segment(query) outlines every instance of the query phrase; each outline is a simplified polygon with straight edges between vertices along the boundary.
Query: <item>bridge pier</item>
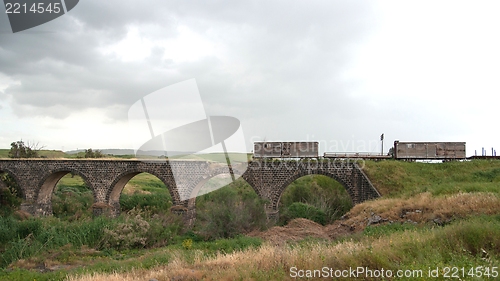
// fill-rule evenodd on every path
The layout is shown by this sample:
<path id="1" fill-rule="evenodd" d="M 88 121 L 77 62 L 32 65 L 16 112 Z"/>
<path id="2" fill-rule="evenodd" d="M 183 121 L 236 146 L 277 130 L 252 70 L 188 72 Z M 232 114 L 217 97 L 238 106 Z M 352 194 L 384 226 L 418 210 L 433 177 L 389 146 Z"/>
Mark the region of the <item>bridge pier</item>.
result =
<path id="1" fill-rule="evenodd" d="M 115 217 L 113 213 L 113 210 L 111 206 L 103 202 L 97 202 L 92 205 L 92 213 L 94 217 L 102 216 L 103 215 L 111 217 Z"/>
<path id="2" fill-rule="evenodd" d="M 279 218 L 279 210 L 272 209 L 268 209 L 266 208 L 265 212 L 267 217 L 267 221 L 270 222 L 274 223 L 274 224 L 278 222 Z"/>
<path id="3" fill-rule="evenodd" d="M 35 215 L 36 211 L 36 207 L 35 204 L 31 203 L 29 203 L 23 202 L 22 204 L 21 202 L 20 209 L 22 211 L 28 213 L 31 215 Z"/>
<path id="4" fill-rule="evenodd" d="M 43 202 L 45 203 L 37 203 L 35 206 L 35 215 L 38 216 L 45 216 L 52 215 L 53 213 L 52 205 L 50 201 L 49 203 Z"/>

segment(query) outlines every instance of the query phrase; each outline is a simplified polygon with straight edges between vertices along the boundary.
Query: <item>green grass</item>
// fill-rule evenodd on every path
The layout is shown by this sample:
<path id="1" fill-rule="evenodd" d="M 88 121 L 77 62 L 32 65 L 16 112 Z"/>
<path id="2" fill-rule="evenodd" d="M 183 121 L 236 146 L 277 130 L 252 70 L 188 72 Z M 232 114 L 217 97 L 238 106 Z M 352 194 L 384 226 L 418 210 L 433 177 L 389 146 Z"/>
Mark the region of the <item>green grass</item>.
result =
<path id="1" fill-rule="evenodd" d="M 311 254 L 315 256 L 306 262 L 304 261 L 293 264 L 300 268 L 319 268 L 326 266 L 337 269 L 345 269 L 351 267 L 367 267 L 373 270 L 382 268 L 395 272 L 400 269 L 407 270 L 423 270 L 424 276 L 419 278 L 397 278 L 397 280 L 443 280 L 443 271 L 439 272 L 441 278 L 433 279 L 427 276 L 429 268 L 433 269 L 447 267 L 463 267 L 468 270 L 480 266 L 492 268 L 496 267 L 500 274 L 500 215 L 481 216 L 458 221 L 444 227 L 414 227 L 407 225 L 396 225 L 370 228 L 362 235 L 352 236 L 336 242 L 318 242 L 291 244 L 296 250 L 292 254 L 303 253 L 306 257 Z M 489 277 L 483 280 L 497 280 L 498 278 Z M 474 280 L 470 276 L 466 276 L 464 280 Z M 339 280 L 352 280 L 347 277 Z M 380 277 L 374 280 L 382 280 Z"/>
<path id="2" fill-rule="evenodd" d="M 137 208 L 148 210 L 155 214 L 168 212 L 172 204 L 171 196 L 165 184 L 155 176 L 148 173 L 141 173 L 132 178 L 127 185 L 124 191 L 131 190 L 127 192 L 122 192 L 120 199 L 121 211 L 124 212 L 128 211 L 136 207 Z"/>
<path id="3" fill-rule="evenodd" d="M 439 195 L 452 194 L 460 192 L 485 192 L 500 193 L 500 161 L 474 160 L 473 161 L 457 162 L 451 162 L 431 164 L 427 163 L 413 163 L 398 161 L 385 161 L 377 162 L 367 161 L 364 169 L 371 181 L 384 196 L 394 198 L 402 197 L 406 198 L 419 193 L 426 192 L 430 192 L 434 195 Z"/>
<path id="4" fill-rule="evenodd" d="M 258 238 L 240 236 L 230 239 L 223 239 L 212 241 L 194 241 L 189 249 L 182 247 L 182 242 L 183 237 L 179 236 L 178 242 L 168 246 L 156 249 L 145 249 L 117 251 L 112 249 L 104 249 L 100 251 L 95 251 L 90 255 L 85 255 L 77 248 L 67 248 L 65 254 L 58 255 L 56 259 L 51 261 L 55 264 L 59 262 L 71 265 L 70 269 L 43 273 L 19 268 L 5 269 L 0 269 L 0 280 L 64 280 L 68 275 L 92 273 L 101 273 L 124 272 L 134 269 L 148 269 L 167 264 L 174 258 L 174 252 L 179 254 L 184 259 L 189 260 L 193 260 L 195 253 L 201 251 L 203 256 L 207 258 L 216 256 L 219 252 L 229 254 L 235 252 L 258 247 L 262 244 L 262 240 Z M 46 256 L 35 259 L 35 264 L 43 264 L 44 258 L 56 253 L 49 251 Z M 78 265 L 86 263 L 84 267 Z"/>
<path id="5" fill-rule="evenodd" d="M 47 158 L 68 158 L 70 155 L 58 150 L 40 150 L 39 153 L 40 157 Z M 0 149 L 0 158 L 9 158 L 8 155 L 10 149 Z"/>
<path id="6" fill-rule="evenodd" d="M 52 198 L 53 213 L 56 217 L 70 220 L 74 220 L 81 217 L 85 217 L 90 218 L 92 215 L 93 194 L 81 177 L 77 175 L 72 175 L 69 173 L 62 177 L 56 186 Z"/>
<path id="7" fill-rule="evenodd" d="M 178 159 L 186 159 L 201 160 L 205 160 L 223 163 L 226 163 L 226 155 L 223 153 L 209 153 L 205 154 L 182 155 L 172 157 L 168 157 L 173 160 Z M 248 161 L 252 159 L 253 154 L 249 153 L 227 153 L 231 160 L 232 159 L 246 159 L 246 161 Z"/>
<path id="8" fill-rule="evenodd" d="M 166 188 L 165 184 L 155 176 L 151 174 L 147 173 L 142 173 L 137 175 L 130 180 L 128 184 L 131 185 L 136 186 L 140 189 L 144 191 L 148 191 L 153 192 L 165 190 Z"/>

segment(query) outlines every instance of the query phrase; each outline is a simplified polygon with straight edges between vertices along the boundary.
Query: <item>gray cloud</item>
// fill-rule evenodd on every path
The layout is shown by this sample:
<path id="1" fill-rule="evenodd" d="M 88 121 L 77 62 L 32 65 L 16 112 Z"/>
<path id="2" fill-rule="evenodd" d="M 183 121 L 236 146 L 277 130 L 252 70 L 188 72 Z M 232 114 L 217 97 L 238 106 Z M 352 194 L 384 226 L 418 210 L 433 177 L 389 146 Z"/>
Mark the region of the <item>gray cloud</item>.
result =
<path id="1" fill-rule="evenodd" d="M 279 3 L 237 4 L 230 1 L 217 6 L 203 3 L 187 4 L 182 1 L 167 6 L 161 1 L 142 3 L 134 1 L 84 1 L 65 17 L 36 28 L 43 30 L 58 30 L 54 33 L 4 35 L 1 42 L 0 71 L 6 75 L 20 81 L 21 85 L 9 88 L 6 92 L 13 95 L 16 103 L 42 107 L 59 104 L 75 109 L 92 106 L 130 103 L 147 92 L 185 78 L 195 77 L 205 86 L 210 78 L 217 85 L 223 84 L 232 89 L 249 75 L 264 76 L 264 82 L 241 86 L 262 87 L 253 93 L 258 99 L 260 94 L 266 97 L 272 89 L 274 95 L 281 95 L 275 88 L 283 88 L 280 84 L 303 81 L 310 87 L 310 82 L 319 81 L 339 70 L 348 58 L 349 54 L 343 51 L 344 46 L 359 39 L 360 31 L 366 28 L 367 23 L 362 21 L 367 11 L 345 3 L 325 7 L 325 3 L 299 2 L 294 3 L 284 2 Z M 148 61 L 125 63 L 99 53 L 96 48 L 124 39 L 127 25 L 141 25 L 141 35 L 155 39 L 161 36 L 168 38 L 175 35 L 175 25 L 179 22 L 198 30 L 212 28 L 228 47 L 230 59 L 242 66 L 245 72 L 235 76 L 225 72 L 223 63 L 208 59 L 193 63 L 171 64 L 159 60 L 160 49 Z M 160 30 L 148 29 L 147 24 L 161 26 Z M 223 92 L 213 94 L 214 98 L 231 93 Z M 177 70 L 178 75 L 165 74 L 169 70 Z"/>
<path id="2" fill-rule="evenodd" d="M 257 2 L 223 1 L 214 4 L 201 1 L 83 1 L 67 15 L 27 32 L 15 34 L 0 34 L 0 72 L 21 84 L 6 88 L 5 94 L 12 96 L 14 113 L 23 117 L 39 115 L 63 118 L 75 111 L 91 108 L 113 108 L 108 114 L 113 118 L 125 120 L 128 107 L 142 96 L 168 85 L 195 77 L 208 113 L 215 115 L 230 115 L 240 118 L 248 135 L 267 135 L 271 137 L 295 138 L 318 132 L 327 124 L 340 123 L 349 120 L 358 124 L 354 117 L 368 110 L 368 105 L 349 96 L 350 85 L 338 77 L 352 58 L 352 50 L 370 31 L 374 15 L 368 2 L 334 1 L 261 1 Z M 138 27 L 141 36 L 152 40 L 173 38 L 178 35 L 177 25 L 184 25 L 225 47 L 222 59 L 214 56 L 186 62 L 162 60 L 163 48 L 155 47 L 148 58 L 139 62 L 124 62 L 111 55 L 103 55 L 98 48 L 118 42 L 126 36 L 128 27 Z M 4 13 L 0 18 L 0 30 L 6 30 Z M 37 33 L 37 31 L 56 31 L 52 33 Z"/>

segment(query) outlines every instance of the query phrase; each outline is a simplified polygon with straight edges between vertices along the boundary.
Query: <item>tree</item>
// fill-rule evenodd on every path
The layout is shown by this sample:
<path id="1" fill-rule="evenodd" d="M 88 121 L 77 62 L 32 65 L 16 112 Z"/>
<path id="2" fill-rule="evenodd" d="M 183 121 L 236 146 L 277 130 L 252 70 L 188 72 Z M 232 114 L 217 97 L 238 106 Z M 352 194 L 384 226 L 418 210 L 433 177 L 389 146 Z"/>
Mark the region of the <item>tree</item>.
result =
<path id="1" fill-rule="evenodd" d="M 93 150 L 90 148 L 85 150 L 85 154 L 84 158 L 103 158 L 104 156 L 104 154 L 99 150 Z"/>
<path id="2" fill-rule="evenodd" d="M 11 158 L 38 158 L 39 156 L 39 151 L 44 147 L 40 147 L 37 143 L 32 143 L 28 142 L 25 144 L 21 139 L 20 141 L 12 142 L 11 144 L 11 148 L 8 155 Z"/>

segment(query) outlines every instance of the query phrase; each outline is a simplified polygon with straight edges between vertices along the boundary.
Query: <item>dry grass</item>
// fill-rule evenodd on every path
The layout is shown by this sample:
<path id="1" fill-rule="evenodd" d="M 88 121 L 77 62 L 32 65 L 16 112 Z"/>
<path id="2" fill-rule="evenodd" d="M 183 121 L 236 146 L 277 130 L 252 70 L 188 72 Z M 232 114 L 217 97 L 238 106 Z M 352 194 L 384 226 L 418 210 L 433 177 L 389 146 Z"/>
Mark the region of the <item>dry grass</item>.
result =
<path id="1" fill-rule="evenodd" d="M 140 194 L 151 194 L 151 192 L 150 191 L 146 191 L 142 189 L 142 186 L 134 184 L 131 184 L 130 182 L 126 184 L 122 192 L 122 193 L 127 195 Z"/>
<path id="2" fill-rule="evenodd" d="M 383 221 L 391 221 L 425 223 L 431 221 L 437 221 L 446 222 L 452 219 L 457 219 L 466 217 L 471 215 L 486 214 L 495 214 L 499 212 L 500 208 L 500 199 L 496 194 L 488 193 L 461 193 L 445 196 L 433 197 L 430 193 L 426 192 L 407 199 L 399 199 L 393 198 L 370 201 L 357 205 L 346 215 L 346 220 L 341 223 L 359 231 L 364 229 L 367 225 L 369 219 L 379 215 Z"/>
<path id="3" fill-rule="evenodd" d="M 317 242 L 301 246 L 273 245 L 268 243 L 257 249 L 250 249 L 243 252 L 237 252 L 230 254 L 220 254 L 212 258 L 203 259 L 201 255 L 197 255 L 193 262 L 188 262 L 180 255 L 167 265 L 157 267 L 151 270 L 135 270 L 125 273 L 101 274 L 93 274 L 77 277 L 70 277 L 68 281 L 81 281 L 122 280 L 126 281 L 155 279 L 160 281 L 169 280 L 294 280 L 290 275 L 290 268 L 295 267 L 302 269 L 320 269 L 325 266 L 337 269 L 345 269 L 351 267 L 364 266 L 374 268 L 398 269 L 401 265 L 412 261 L 414 253 L 420 250 L 430 252 L 437 241 L 442 240 L 442 233 L 434 233 L 404 232 L 391 235 L 383 239 L 373 239 L 360 242 L 347 241 L 337 244 Z M 411 251 L 405 256 L 406 250 L 402 252 L 403 248 Z M 440 253 L 432 253 L 433 256 L 440 256 Z M 464 252 L 460 248 L 458 252 Z M 426 268 L 425 263 L 421 267 Z M 423 263 L 420 259 L 418 263 Z"/>
<path id="4" fill-rule="evenodd" d="M 304 219 L 297 219 L 284 227 L 275 227 L 265 232 L 253 234 L 269 240 L 263 246 L 229 254 L 219 253 L 215 256 L 207 257 L 200 251 L 192 251 L 188 256 L 181 250 L 174 250 L 173 257 L 168 264 L 148 270 L 137 269 L 124 273 L 100 274 L 96 273 L 82 276 L 69 276 L 68 281 L 133 280 L 249 280 L 292 280 L 289 274 L 290 268 L 294 266 L 304 269 L 315 269 L 327 266 L 334 268 L 347 268 L 351 266 L 367 266 L 371 268 L 397 268 L 403 264 L 412 264 L 418 259 L 417 264 L 427 267 L 426 262 L 429 255 L 434 263 L 441 261 L 442 257 L 456 251 L 455 255 L 469 255 L 465 245 L 457 248 L 468 237 L 476 237 L 475 233 L 465 235 L 479 229 L 480 223 L 462 226 L 454 225 L 448 228 L 438 228 L 434 231 L 407 231 L 395 233 L 379 238 L 364 238 L 359 241 L 347 240 L 340 243 L 320 241 L 292 245 L 280 242 L 287 240 L 300 240 L 310 236 L 326 239 L 336 237 L 341 233 L 362 231 L 367 225 L 370 218 L 378 215 L 385 221 L 412 221 L 418 223 L 425 223 L 438 219 L 445 220 L 453 218 L 463 218 L 479 214 L 498 214 L 500 209 L 500 199 L 496 195 L 488 193 L 462 193 L 446 196 L 434 197 L 429 193 L 424 193 L 408 199 L 381 199 L 357 205 L 348 213 L 347 218 L 333 225 L 323 226 Z M 493 228 L 484 232 L 491 236 L 479 238 L 491 244 L 480 245 L 481 250 L 486 245 L 497 245 L 498 229 Z M 498 253 L 500 249 L 486 249 Z M 446 240 L 450 245 L 442 244 Z"/>
<path id="5" fill-rule="evenodd" d="M 387 236 L 379 238 L 372 238 L 366 237 L 359 241 L 346 240 L 340 243 L 316 242 L 287 245 L 274 245 L 267 243 L 257 249 L 253 248 L 229 254 L 220 253 L 213 257 L 206 257 L 200 252 L 196 252 L 188 259 L 179 251 L 173 253 L 174 257 L 169 264 L 156 267 L 149 270 L 134 270 L 124 273 L 100 274 L 90 274 L 82 276 L 70 276 L 67 280 L 71 281 L 130 280 L 146 280 L 155 279 L 160 281 L 169 280 L 294 280 L 290 275 L 290 267 L 296 267 L 300 269 L 319 269 L 326 267 L 337 269 L 346 269 L 350 267 L 367 267 L 371 269 L 426 269 L 432 265 L 448 265 L 450 257 L 458 258 L 452 262 L 462 261 L 466 264 L 472 263 L 478 266 L 499 266 L 496 258 L 500 252 L 500 222 L 489 221 L 494 225 L 485 225 L 484 230 L 480 229 L 487 221 L 478 219 L 431 230 L 420 231 L 416 230 L 393 233 Z M 473 238 L 478 237 L 479 241 Z"/>
<path id="6" fill-rule="evenodd" d="M 341 244 L 328 246 L 318 243 L 306 248 L 293 248 L 283 245 L 282 246 L 266 244 L 257 249 L 250 249 L 243 252 L 235 252 L 231 254 L 219 254 L 212 258 L 204 259 L 201 253 L 195 255 L 194 262 L 188 263 L 179 255 L 167 265 L 158 267 L 152 270 L 135 270 L 125 273 L 101 274 L 92 274 L 81 276 L 73 276 L 68 278 L 69 281 L 80 281 L 121 280 L 128 281 L 156 279 L 160 281 L 167 280 L 253 280 L 268 277 L 272 279 L 286 279 L 290 267 L 299 265 L 305 268 L 314 268 L 324 264 L 324 256 L 343 258 L 346 254 L 356 252 L 364 247 L 359 243 L 347 242 Z M 254 278 L 254 272 L 259 272 L 265 276 Z"/>
<path id="7" fill-rule="evenodd" d="M 262 238 L 274 244 L 282 244 L 288 241 L 298 241 L 308 237 L 312 237 L 326 239 L 328 240 L 330 238 L 326 232 L 324 227 L 317 223 L 307 219 L 301 218 L 291 220 L 289 224 L 283 227 L 274 227 L 264 232 L 258 232 L 252 233 L 248 236 L 254 236 Z"/>

